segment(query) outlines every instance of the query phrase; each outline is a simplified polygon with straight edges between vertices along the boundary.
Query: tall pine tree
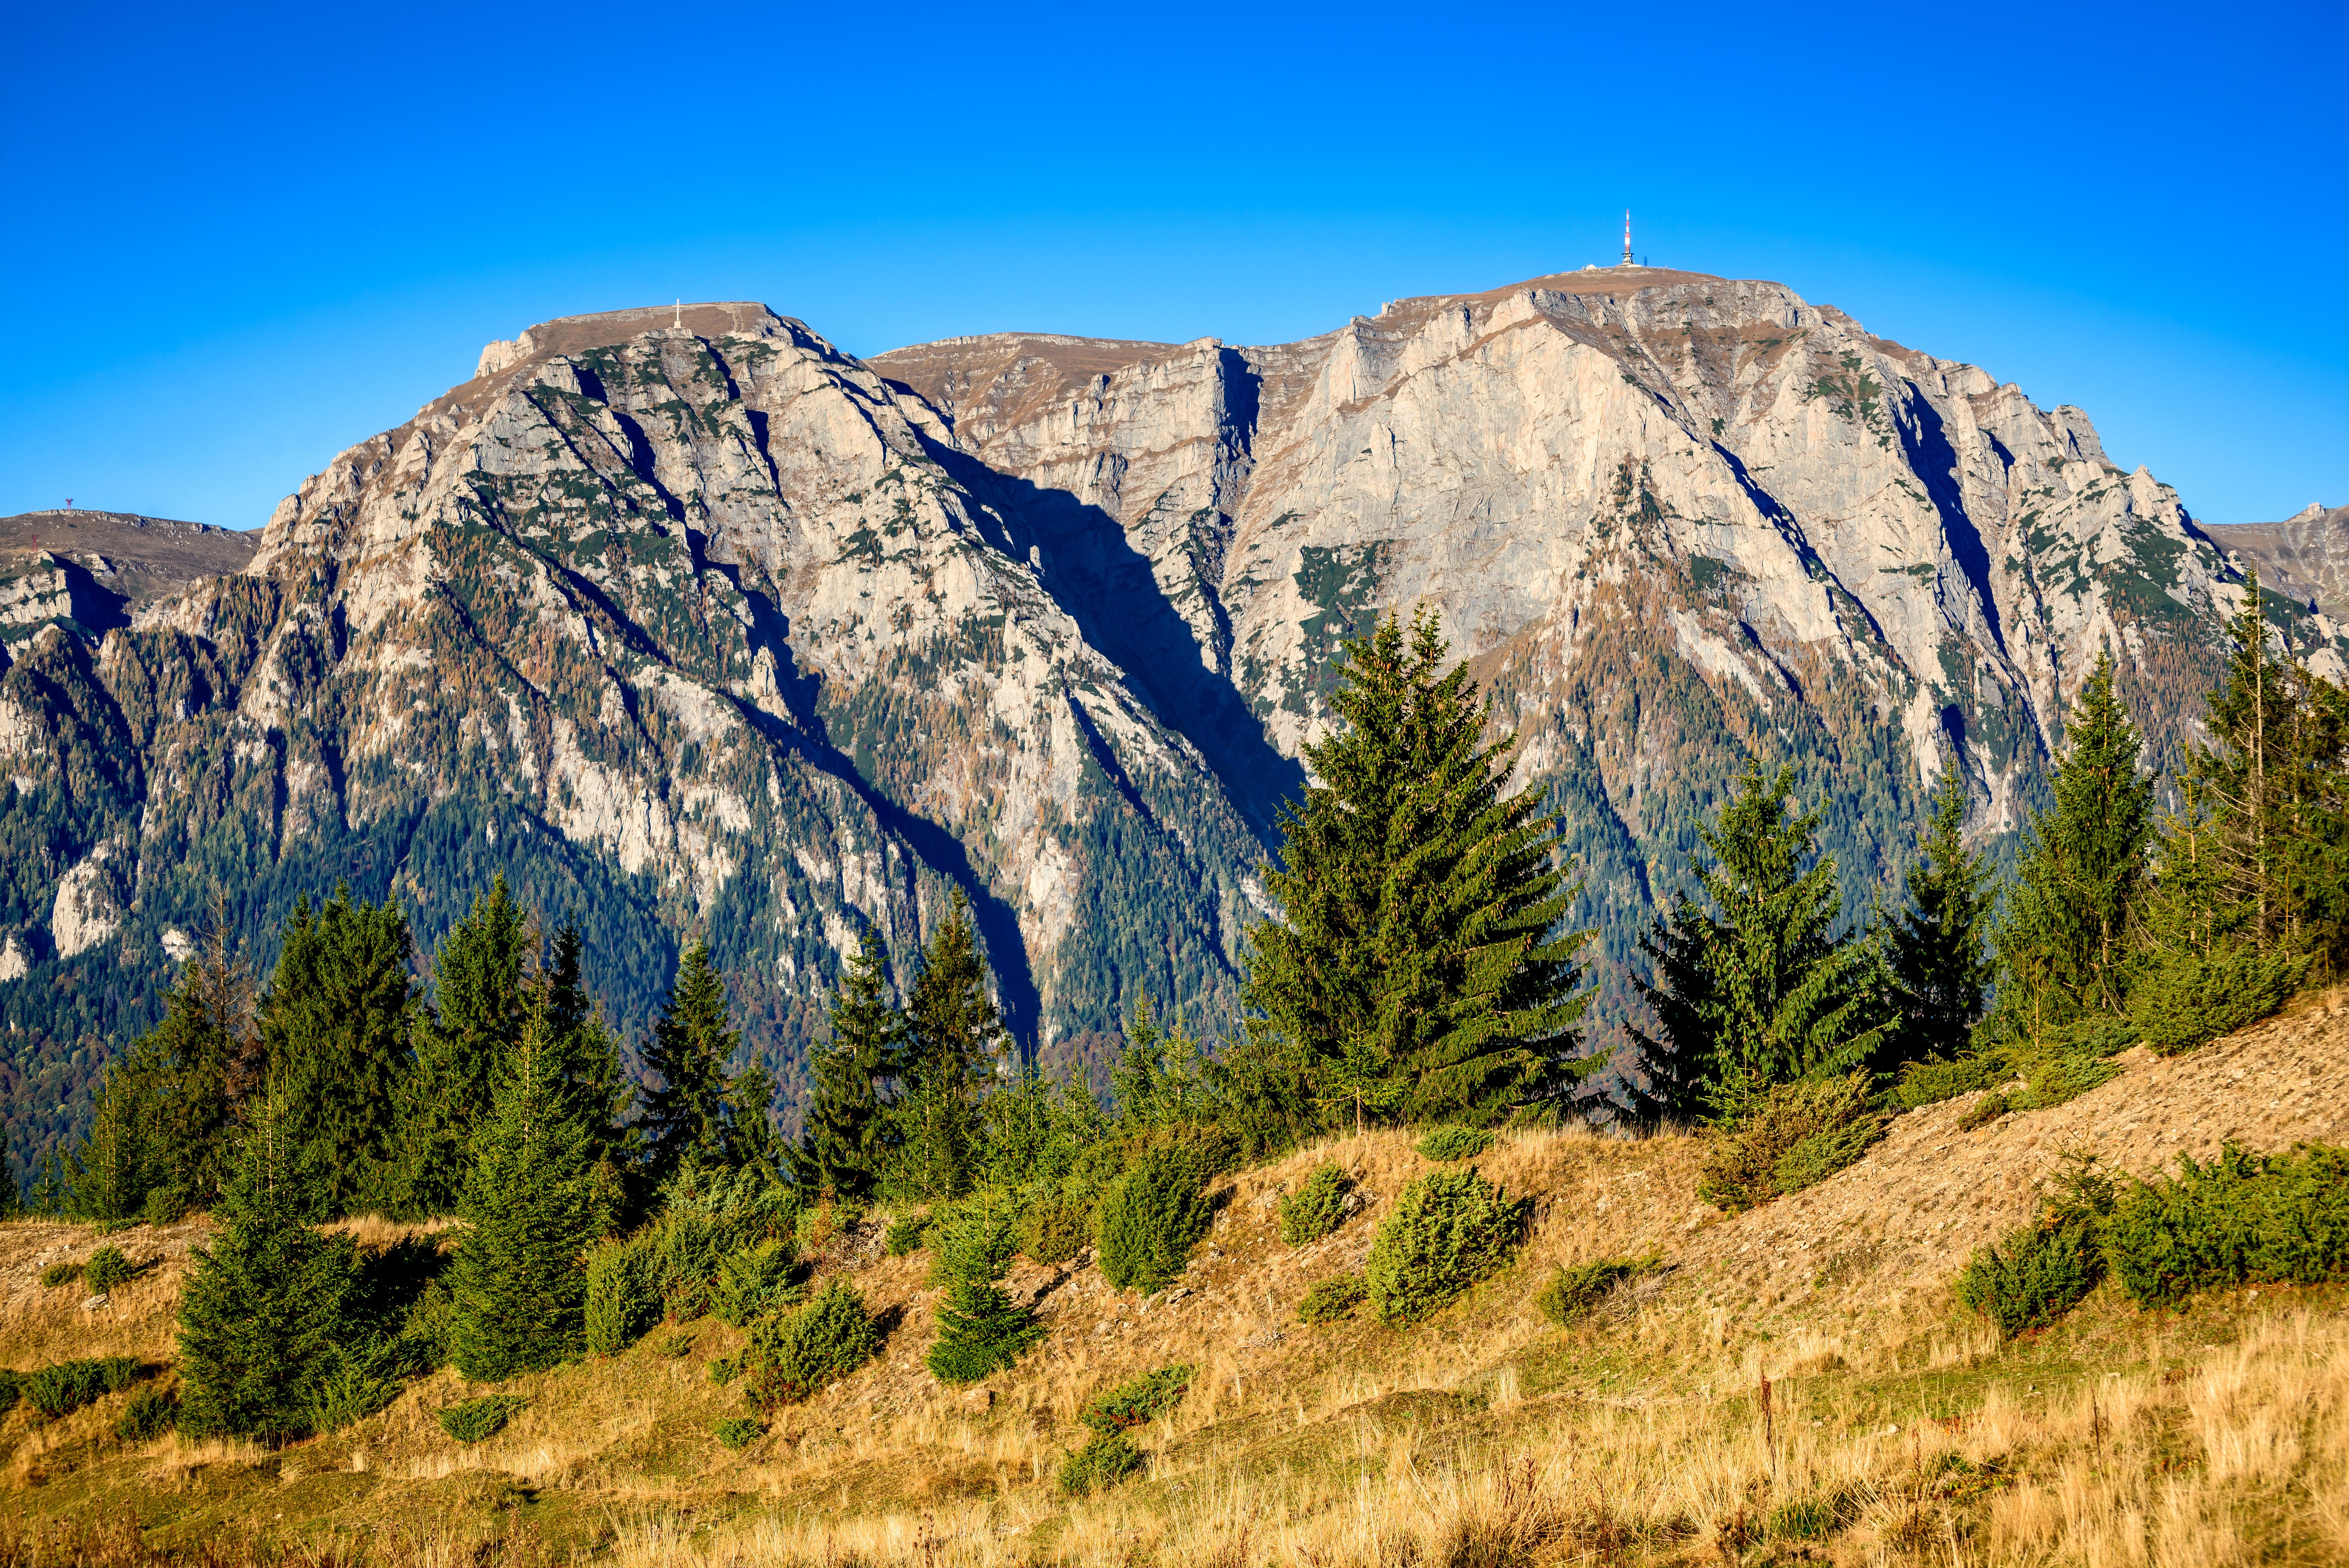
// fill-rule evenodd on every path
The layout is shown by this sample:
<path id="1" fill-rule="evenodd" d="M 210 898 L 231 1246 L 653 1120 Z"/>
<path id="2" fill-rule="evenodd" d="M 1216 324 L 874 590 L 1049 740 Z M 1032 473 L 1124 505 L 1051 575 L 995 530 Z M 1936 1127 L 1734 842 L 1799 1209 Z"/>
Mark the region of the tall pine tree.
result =
<path id="1" fill-rule="evenodd" d="M 556 934 L 547 964 L 535 983 L 544 988 L 547 1023 L 558 1050 L 558 1068 L 575 1116 L 587 1137 L 599 1188 L 619 1213 L 630 1207 L 629 1182 L 641 1162 L 641 1141 L 636 1129 L 628 1124 L 636 1092 L 622 1061 L 619 1040 L 585 992 L 583 976 L 584 938 L 575 923 L 567 921 Z"/>
<path id="2" fill-rule="evenodd" d="M 502 874 L 486 892 L 476 895 L 467 915 L 444 935 L 433 956 L 431 1006 L 418 1021 L 414 1066 L 404 1098 L 403 1135 L 409 1212 L 441 1214 L 453 1210 L 471 1170 L 470 1141 L 476 1120 L 488 1113 L 498 1069 L 516 1047 L 524 1013 L 524 995 L 539 947 L 535 923 L 513 900 Z"/>
<path id="3" fill-rule="evenodd" d="M 521 1039 L 500 1074 L 491 1112 L 474 1136 L 474 1161 L 460 1207 L 469 1226 L 452 1266 L 450 1347 L 452 1363 L 471 1381 L 493 1381 L 553 1366 L 579 1353 L 585 1331 L 585 1253 L 610 1227 L 613 1217 L 598 1189 L 590 1120 L 600 1113 L 585 1101 L 564 1072 L 564 1053 L 544 985 L 530 993 Z"/>
<path id="4" fill-rule="evenodd" d="M 1818 812 L 1789 815 L 1792 769 L 1765 779 L 1757 761 L 1750 761 L 1734 794 L 1699 838 L 1712 862 L 1697 871 L 1702 902 L 1684 891 L 1640 941 L 1653 965 L 1651 978 L 1635 982 L 1661 1025 L 1661 1038 L 1632 1031 L 1645 1058 L 1654 1099 L 1669 1113 L 1734 1121 L 1773 1085 L 1845 1073 L 1879 1054 L 1894 1017 L 1873 944 L 1836 930 L 1841 915 L 1834 861 L 1815 851 Z"/>
<path id="5" fill-rule="evenodd" d="M 794 1180 L 803 1189 L 856 1202 L 872 1196 L 888 1148 L 881 1086 L 889 1075 L 899 1026 L 897 1015 L 885 999 L 885 954 L 878 932 L 868 926 L 854 954 L 851 955 L 831 1013 L 831 1037 L 814 1055 L 812 1092 L 803 1120 L 804 1133 L 790 1158 Z"/>
<path id="6" fill-rule="evenodd" d="M 2003 974 L 2001 1006 L 2008 1029 L 2037 1040 L 2084 1017 L 2115 1017 L 2125 1012 L 2127 975 L 2145 884 L 2151 826 L 2152 781 L 2139 773 L 2140 741 L 2116 688 L 2115 663 L 2106 649 L 2085 685 L 2066 726 L 2065 750 L 2054 771 L 2053 808 L 2033 815 L 2030 836 L 1994 936 Z"/>
<path id="7" fill-rule="evenodd" d="M 1889 924 L 1886 957 L 1892 985 L 1892 998 L 1900 1014 L 1899 1046 L 1906 1055 L 1953 1058 L 1970 1045 L 1974 1026 L 1981 1020 L 1996 971 L 1985 941 L 1996 900 L 1982 857 L 1965 849 L 1962 835 L 1966 801 L 1965 781 L 1953 758 L 1940 782 L 1920 857 L 1905 872 L 1909 903 Z"/>
<path id="8" fill-rule="evenodd" d="M 283 1095 L 273 1090 L 254 1096 L 231 1178 L 214 1212 L 211 1243 L 193 1252 L 194 1268 L 182 1289 L 178 1315 L 183 1428 L 191 1432 L 248 1435 L 277 1439 L 310 1431 L 319 1381 L 340 1362 L 340 1345 L 348 1336 L 358 1276 L 355 1249 L 347 1236 L 322 1234 L 313 1227 L 326 1205 L 295 1139 L 284 1128 Z"/>
<path id="9" fill-rule="evenodd" d="M 2181 787 L 2182 808 L 2162 822 L 2151 880 L 2137 923 L 2140 945 L 2130 986 L 2130 1016 L 2145 1042 L 2162 1052 L 2188 1049 L 2275 1010 L 2298 988 L 2314 966 L 2331 962 L 2342 944 L 2349 879 L 2349 693 L 2277 654 L 2253 574 L 2231 628 L 2234 649 L 2226 676 L 2207 707 L 2210 743 L 2190 755 Z"/>
<path id="10" fill-rule="evenodd" d="M 907 1003 L 894 1068 L 903 1088 L 891 1115 L 896 1148 L 891 1171 L 893 1182 L 910 1197 L 945 1200 L 967 1191 L 978 1170 L 980 1149 L 978 1101 L 982 1088 L 1003 1059 L 1007 1038 L 988 985 L 988 975 L 966 900 L 957 889 L 947 919 L 933 932 Z"/>
<path id="11" fill-rule="evenodd" d="M 696 937 L 684 953 L 665 1006 L 645 1050 L 645 1064 L 659 1081 L 646 1098 L 643 1128 L 648 1136 L 647 1175 L 657 1190 L 688 1166 L 726 1167 L 736 1145 L 730 1130 L 731 1078 L 727 1067 L 740 1041 L 730 1018 L 723 978 L 710 959 L 706 941 Z"/>
<path id="12" fill-rule="evenodd" d="M 1306 748 L 1314 780 L 1302 802 L 1283 809 L 1284 864 L 1265 871 L 1282 916 L 1253 928 L 1246 1001 L 1256 1017 L 1248 1050 L 1291 1058 L 1330 1121 L 1382 1115 L 1486 1117 L 1563 1093 L 1599 1063 L 1581 1052 L 1578 949 L 1589 934 L 1557 931 L 1577 890 L 1560 868 L 1559 827 L 1533 789 L 1503 795 L 1512 736 L 1485 744 L 1492 711 L 1461 665 L 1444 671 L 1448 651 L 1433 612 L 1420 613 L 1408 634 L 1392 614 L 1367 638 L 1348 641 L 1330 705 L 1340 723 L 1331 736 Z M 1268 1086 L 1280 1082 L 1277 1071 L 1253 1075 Z"/>
<path id="13" fill-rule="evenodd" d="M 260 1007 L 261 1043 L 283 1103 L 286 1134 L 317 1173 L 324 1202 L 332 1215 L 402 1206 L 407 1184 L 400 1147 L 399 1106 L 409 1068 L 414 1005 L 410 937 L 406 918 L 396 904 L 353 902 L 346 884 L 315 911 L 305 898 L 286 923 L 281 954 Z"/>

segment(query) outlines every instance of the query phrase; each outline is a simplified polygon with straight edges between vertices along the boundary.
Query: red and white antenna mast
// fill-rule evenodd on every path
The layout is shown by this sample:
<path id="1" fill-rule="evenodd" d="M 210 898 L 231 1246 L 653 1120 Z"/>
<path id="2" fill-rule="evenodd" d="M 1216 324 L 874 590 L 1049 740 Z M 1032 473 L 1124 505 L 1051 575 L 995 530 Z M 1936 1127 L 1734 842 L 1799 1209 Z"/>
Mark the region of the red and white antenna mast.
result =
<path id="1" fill-rule="evenodd" d="M 1620 265 L 1627 267 L 1634 265 L 1631 242 L 1631 233 L 1630 212 L 1627 209 L 1625 217 L 1623 250 Z"/>

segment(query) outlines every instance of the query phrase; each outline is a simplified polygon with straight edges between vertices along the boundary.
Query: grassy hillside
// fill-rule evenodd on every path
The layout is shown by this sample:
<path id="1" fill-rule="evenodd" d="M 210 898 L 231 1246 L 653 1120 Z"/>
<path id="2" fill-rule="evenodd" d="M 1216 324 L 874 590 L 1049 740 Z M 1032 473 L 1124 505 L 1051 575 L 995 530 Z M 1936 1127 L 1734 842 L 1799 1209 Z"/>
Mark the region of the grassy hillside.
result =
<path id="1" fill-rule="evenodd" d="M 2143 1174 L 2233 1138 L 2262 1149 L 2349 1138 L 2349 992 L 2331 992 L 2189 1057 L 2123 1057 L 2121 1077 L 2068 1105 L 1966 1127 L 1976 1096 L 1905 1114 L 1867 1159 L 1817 1186 L 1731 1219 L 1696 1200 L 1699 1139 L 1607 1140 L 1583 1133 L 1506 1134 L 1477 1166 L 1536 1209 L 1516 1264 L 1416 1327 L 1297 1320 L 1309 1285 L 1358 1266 L 1403 1182 L 1432 1167 L 1400 1131 L 1334 1140 L 1216 1183 L 1217 1219 L 1182 1284 L 1150 1300 L 1111 1290 L 1091 1264 L 1017 1265 L 1009 1286 L 1042 1314 L 1050 1337 L 1015 1369 L 968 1392 L 940 1387 L 921 1366 L 937 1301 L 924 1253 L 886 1257 L 880 1214 L 817 1248 L 815 1274 L 850 1273 L 887 1329 L 883 1357 L 731 1451 L 710 1429 L 744 1408 L 709 1371 L 743 1336 L 711 1320 L 660 1326 L 627 1352 L 505 1385 L 528 1402 L 502 1433 L 470 1447 L 446 1436 L 434 1412 L 477 1393 L 443 1370 L 356 1427 L 282 1449 L 113 1435 L 138 1383 L 54 1421 L 21 1404 L 0 1423 L 0 1564 L 133 1560 L 203 1542 L 221 1564 L 284 1552 L 338 1563 L 887 1563 L 1494 1564 L 1526 1563 L 2319 1563 L 2349 1561 L 2349 1287 L 2214 1292 L 2178 1312 L 2139 1312 L 2106 1284 L 2057 1326 L 2006 1345 L 1953 1301 L 1951 1283 L 1973 1248 L 2030 1221 L 2067 1154 Z M 88 1227 L 29 1221 L 0 1226 L 0 1365 L 24 1372 L 74 1356 L 134 1356 L 148 1383 L 171 1379 L 171 1307 L 202 1222 L 109 1236 L 142 1271 L 101 1303 L 39 1274 L 103 1244 Z M 1188 1397 L 1134 1433 L 1150 1463 L 1123 1485 L 1072 1501 L 1055 1483 L 1088 1398 L 1174 1362 L 1196 1366 Z M 1299 1249 L 1278 1240 L 1277 1202 L 1324 1160 L 1348 1168 L 1365 1203 L 1331 1234 Z M 1534 1303 L 1558 1265 L 1653 1255 L 1654 1264 L 1561 1330 Z"/>

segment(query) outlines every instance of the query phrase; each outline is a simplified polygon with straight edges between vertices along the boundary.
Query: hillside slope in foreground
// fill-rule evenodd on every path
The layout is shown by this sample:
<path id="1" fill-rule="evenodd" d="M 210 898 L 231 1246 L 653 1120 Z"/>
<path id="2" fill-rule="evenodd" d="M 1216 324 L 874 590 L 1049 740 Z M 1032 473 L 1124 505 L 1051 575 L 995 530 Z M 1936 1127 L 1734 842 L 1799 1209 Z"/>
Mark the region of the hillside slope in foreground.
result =
<path id="1" fill-rule="evenodd" d="M 1109 1289 L 1092 1266 L 1017 1264 L 1010 1288 L 1036 1305 L 1050 1334 L 1015 1370 L 969 1392 L 941 1387 L 921 1367 L 940 1292 L 924 1287 L 924 1256 L 885 1257 L 879 1215 L 822 1249 L 818 1275 L 848 1270 L 889 1329 L 883 1357 L 730 1452 L 710 1428 L 742 1407 L 708 1371 L 742 1336 L 710 1320 L 657 1329 L 629 1352 L 507 1385 L 529 1402 L 502 1434 L 468 1448 L 444 1435 L 434 1411 L 470 1394 L 445 1370 L 355 1428 L 285 1448 L 111 1436 L 126 1391 L 53 1422 L 21 1407 L 0 1423 L 0 1513 L 21 1522 L 0 1562 L 107 1560 L 81 1531 L 113 1532 L 117 1558 L 215 1535 L 354 1562 L 909 1563 L 1387 1563 L 1888 1562 L 2202 1563 L 2349 1561 L 2349 1292 L 2335 1286 L 2217 1292 L 2179 1313 L 2139 1313 L 2106 1284 L 2058 1326 L 2005 1346 L 1952 1301 L 1951 1282 L 1973 1248 L 2028 1222 L 2068 1155 L 2144 1175 L 2234 1139 L 2262 1150 L 2349 1137 L 2349 992 L 2335 990 L 2188 1057 L 2123 1057 L 2121 1077 L 2070 1104 L 1961 1130 L 1976 1096 L 1906 1113 L 1865 1161 L 1808 1191 L 1731 1219 L 1696 1200 L 1699 1139 L 1507 1135 L 1479 1166 L 1537 1208 L 1517 1264 L 1416 1328 L 1298 1322 L 1307 1286 L 1358 1264 L 1401 1185 L 1427 1167 L 1402 1132 L 1334 1140 L 1217 1183 L 1223 1206 L 1185 1282 L 1151 1301 Z M 88 1227 L 27 1221 L 0 1226 L 0 1364 L 26 1370 L 72 1356 L 135 1355 L 169 1379 L 174 1298 L 202 1222 L 115 1236 L 142 1273 L 102 1304 L 38 1283 L 45 1264 L 86 1258 L 99 1242 Z M 1109 1386 L 1175 1361 L 1199 1367 L 1189 1398 L 1138 1434 L 1150 1466 L 1119 1489 L 1071 1502 L 1053 1484 L 1082 1402 Z M 1551 1328 L 1533 1300 L 1557 1264 L 1654 1253 L 1662 1266 L 1571 1329 Z M 1350 1167 L 1368 1202 L 1330 1237 L 1294 1250 L 1277 1238 L 1276 1200 L 1325 1158 Z"/>

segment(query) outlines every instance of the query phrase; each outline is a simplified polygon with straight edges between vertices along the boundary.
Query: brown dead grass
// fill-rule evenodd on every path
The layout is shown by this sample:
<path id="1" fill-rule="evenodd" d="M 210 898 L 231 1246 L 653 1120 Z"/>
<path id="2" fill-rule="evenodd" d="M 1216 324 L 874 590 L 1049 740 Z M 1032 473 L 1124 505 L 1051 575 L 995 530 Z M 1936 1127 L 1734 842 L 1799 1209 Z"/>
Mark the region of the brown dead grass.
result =
<path id="1" fill-rule="evenodd" d="M 1956 1134 L 1957 1104 L 1911 1113 L 1863 1164 L 1809 1192 L 1726 1221 L 1693 1198 L 1702 1143 L 1685 1135 L 1622 1141 L 1576 1131 L 1507 1134 L 1477 1166 L 1537 1207 L 1520 1262 L 1421 1328 L 1298 1324 L 1294 1308 L 1312 1282 L 1356 1266 L 1403 1183 L 1430 1168 L 1401 1131 L 1333 1139 L 1218 1184 L 1215 1226 L 1182 1284 L 1153 1301 L 1111 1290 L 1087 1264 L 1013 1271 L 1050 1334 L 1017 1370 L 972 1391 L 939 1387 L 922 1367 L 935 1301 L 923 1255 L 887 1260 L 849 1237 L 824 1253 L 894 1325 L 878 1361 L 731 1453 L 709 1430 L 741 1405 L 705 1370 L 742 1336 L 711 1321 L 688 1326 L 690 1354 L 666 1356 L 667 1328 L 627 1353 L 509 1384 L 529 1402 L 503 1433 L 473 1449 L 449 1440 L 434 1412 L 475 1392 L 444 1371 L 352 1429 L 276 1452 L 174 1439 L 129 1449 L 109 1437 L 120 1395 L 52 1424 L 21 1410 L 0 1424 L 0 1511 L 71 1523 L 135 1517 L 172 1535 L 337 1527 L 385 1541 L 429 1518 L 447 1553 L 527 1532 L 549 1551 L 629 1563 L 1092 1562 L 1290 1565 L 1547 1562 L 2175 1563 L 2349 1561 L 2349 1320 L 2340 1291 L 2235 1293 L 2181 1316 L 2137 1314 L 2106 1293 L 2042 1339 L 2006 1348 L 1950 1305 L 1947 1284 L 1972 1243 L 2030 1213 L 2038 1183 L 2075 1140 L 2135 1170 L 2234 1132 L 2267 1145 L 2344 1134 L 2344 1030 L 2337 994 L 2181 1061 L 2141 1062 L 2081 1102 Z M 87 1228 L 24 1222 L 0 1227 L 0 1364 L 26 1367 L 67 1353 L 169 1357 L 171 1298 L 202 1223 L 107 1238 L 157 1264 L 101 1311 L 36 1286 L 38 1266 L 98 1244 Z M 1190 1398 L 1139 1434 L 1149 1472 L 1115 1491 L 1071 1503 L 1052 1484 L 1085 1400 L 1104 1387 L 1177 1360 L 1200 1368 Z M 1568 1333 L 1549 1328 L 1531 1300 L 1555 1265 L 1653 1253 L 1665 1267 Z M 1277 1238 L 1278 1199 L 1325 1159 L 1352 1171 L 1367 1204 L 1324 1240 L 1292 1250 Z M 1770 1533 L 1789 1505 L 1817 1505 L 1838 1523 L 1816 1541 Z M 378 1245 L 411 1229 L 361 1220 L 345 1228 Z M 1766 1432 L 1755 1399 L 1764 1375 L 1774 1383 Z"/>

